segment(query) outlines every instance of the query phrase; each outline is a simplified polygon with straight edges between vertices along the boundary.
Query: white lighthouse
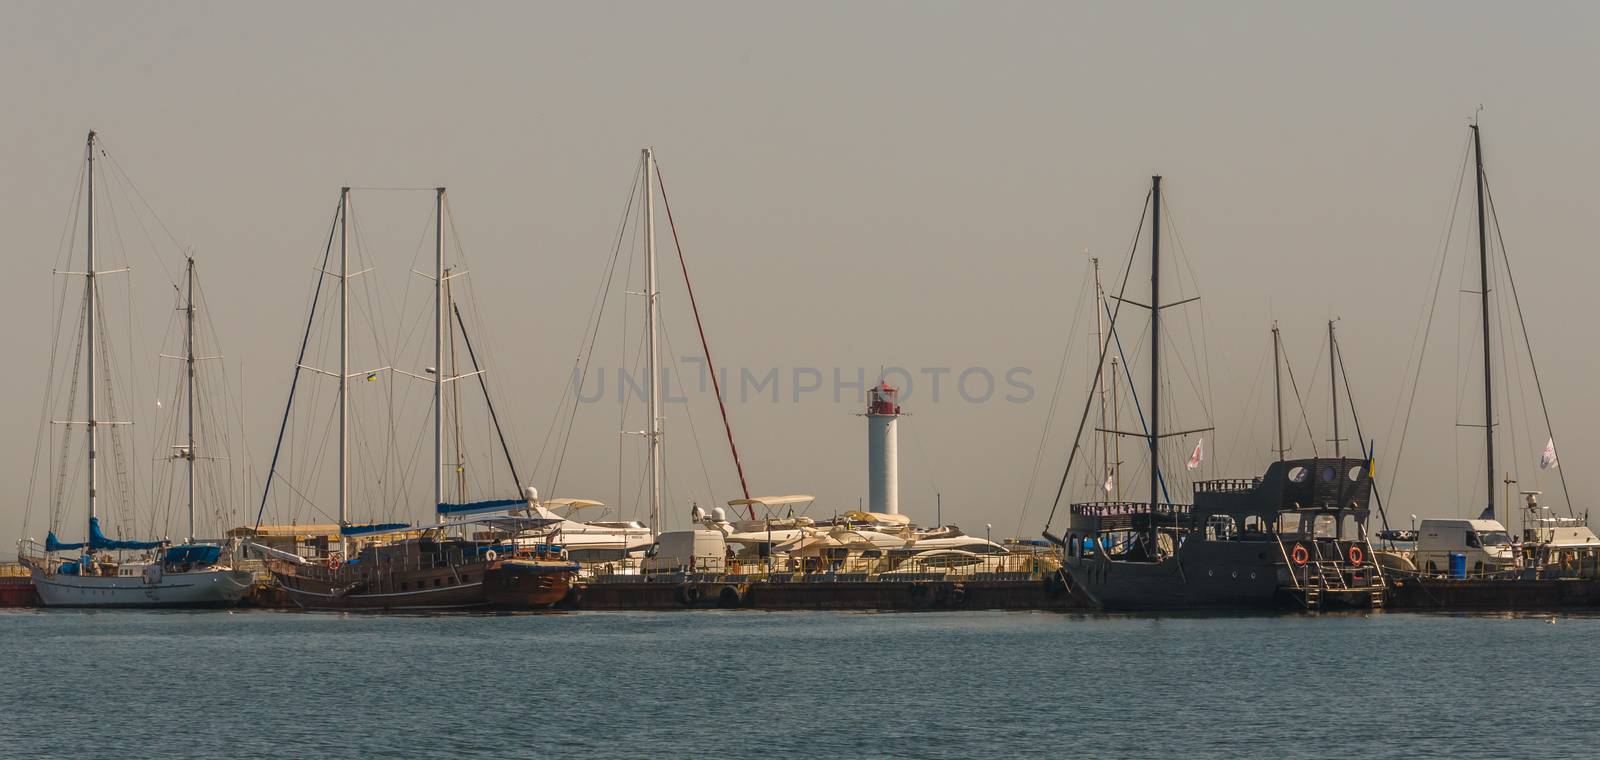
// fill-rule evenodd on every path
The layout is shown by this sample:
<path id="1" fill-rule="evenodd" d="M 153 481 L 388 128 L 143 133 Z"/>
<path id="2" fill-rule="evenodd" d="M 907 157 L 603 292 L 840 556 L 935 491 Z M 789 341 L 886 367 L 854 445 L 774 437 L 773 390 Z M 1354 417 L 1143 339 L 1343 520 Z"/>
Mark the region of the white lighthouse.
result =
<path id="1" fill-rule="evenodd" d="M 897 419 L 902 414 L 898 399 L 899 390 L 882 381 L 870 390 L 866 415 L 868 422 L 869 508 L 873 512 L 899 514 L 897 464 Z"/>

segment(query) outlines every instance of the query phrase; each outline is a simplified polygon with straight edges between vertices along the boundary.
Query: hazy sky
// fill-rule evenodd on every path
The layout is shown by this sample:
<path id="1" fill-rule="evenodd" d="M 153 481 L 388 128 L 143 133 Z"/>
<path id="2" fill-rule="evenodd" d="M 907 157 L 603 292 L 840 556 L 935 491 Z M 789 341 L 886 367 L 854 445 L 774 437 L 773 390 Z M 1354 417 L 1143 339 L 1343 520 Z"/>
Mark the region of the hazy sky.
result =
<path id="1" fill-rule="evenodd" d="M 657 4 L 9 3 L 0 8 L 0 62 L 7 115 L 0 123 L 0 206 L 11 268 L 0 301 L 7 332 L 0 536 L 20 531 L 47 356 L 52 257 L 71 205 L 85 131 L 97 128 L 163 222 L 199 256 L 229 366 L 245 368 L 248 442 L 260 471 L 272 440 L 316 264 L 340 185 L 447 187 L 522 454 L 532 460 L 566 382 L 642 146 L 657 147 L 717 362 L 785 378 L 779 402 L 749 400 L 731 408 L 753 492 L 819 494 L 819 512 L 853 507 L 866 490 L 864 422 L 828 392 L 788 399 L 792 368 L 953 367 L 1028 368 L 1037 391 L 1029 404 L 912 397 L 901 430 L 902 508 L 928 523 L 937 489 L 947 522 L 1037 534 L 1044 496 L 1020 516 L 1058 362 L 1092 251 L 1117 269 L 1135 229 L 1151 173 L 1159 173 L 1204 302 L 1217 431 L 1207 441 L 1216 475 L 1255 475 L 1268 459 L 1267 417 L 1245 408 L 1273 319 L 1281 321 L 1298 372 L 1310 374 L 1328 318 L 1336 316 L 1369 438 L 1388 436 L 1449 211 L 1470 117 L 1480 103 L 1490 174 L 1574 498 L 1581 510 L 1595 495 L 1593 283 L 1600 106 L 1591 95 L 1600 53 L 1600 11 L 1593 4 L 713 3 Z M 1459 379 L 1457 309 L 1473 281 L 1449 265 L 1434 334 L 1442 369 L 1426 376 L 1393 509 L 1397 514 L 1475 514 L 1475 446 L 1473 390 Z M 616 501 L 616 406 L 581 412 L 559 494 Z M 717 499 L 738 495 L 712 407 L 691 401 Z M 697 353 L 673 259 L 663 259 L 663 297 L 677 355 Z M 683 502 L 704 482 L 680 421 L 669 421 Z M 429 198 L 394 214 L 407 246 L 385 261 L 404 277 Z M 1068 377 L 1060 425 L 1074 423 L 1087 379 Z M 135 261 L 135 276 L 165 309 L 161 268 Z M 1044 479 L 1058 477 L 1067 447 L 1060 435 L 1044 455 Z M 1325 399 L 1309 410 L 1317 438 L 1328 438 Z M 618 367 L 617 337 L 595 365 Z M 1538 451 L 1513 447 L 1526 475 Z"/>

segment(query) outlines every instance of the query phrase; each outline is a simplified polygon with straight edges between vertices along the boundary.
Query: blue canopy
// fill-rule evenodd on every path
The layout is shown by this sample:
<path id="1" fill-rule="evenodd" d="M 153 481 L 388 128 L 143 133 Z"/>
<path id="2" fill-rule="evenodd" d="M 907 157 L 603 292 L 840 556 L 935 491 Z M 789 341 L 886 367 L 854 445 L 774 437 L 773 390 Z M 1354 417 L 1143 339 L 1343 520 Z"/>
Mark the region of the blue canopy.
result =
<path id="1" fill-rule="evenodd" d="M 115 540 L 107 538 L 102 531 L 97 517 L 91 517 L 89 523 L 89 548 L 96 550 L 140 550 L 153 549 L 166 545 L 167 541 L 152 541 L 148 542 Z"/>
<path id="2" fill-rule="evenodd" d="M 340 531 L 343 536 L 353 536 L 370 535 L 405 531 L 415 529 L 409 523 L 383 523 L 381 524 L 351 525 L 342 526 Z"/>
<path id="3" fill-rule="evenodd" d="M 69 551 L 80 550 L 87 547 L 87 543 L 64 543 L 58 540 L 54 532 L 50 531 L 47 535 L 46 548 L 46 552 Z"/>
<path id="4" fill-rule="evenodd" d="M 214 545 L 183 545 L 169 548 L 165 554 L 165 562 L 171 564 L 188 562 L 189 563 L 204 565 L 214 564 L 219 561 L 222 547 Z"/>
<path id="5" fill-rule="evenodd" d="M 463 514 L 498 511 L 526 506 L 527 500 L 519 498 L 480 501 L 464 503 L 438 503 L 437 512 L 442 515 Z"/>

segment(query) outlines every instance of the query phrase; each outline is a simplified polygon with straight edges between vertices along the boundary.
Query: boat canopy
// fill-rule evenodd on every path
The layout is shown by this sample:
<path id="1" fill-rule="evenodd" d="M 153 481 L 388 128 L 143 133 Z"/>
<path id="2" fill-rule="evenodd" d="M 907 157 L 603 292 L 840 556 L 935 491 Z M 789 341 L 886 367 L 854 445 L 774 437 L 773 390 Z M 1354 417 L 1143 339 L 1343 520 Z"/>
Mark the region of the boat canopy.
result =
<path id="1" fill-rule="evenodd" d="M 548 500 L 542 502 L 542 506 L 552 509 L 567 507 L 573 511 L 606 506 L 603 502 L 595 500 L 576 498 L 556 498 Z"/>
<path id="2" fill-rule="evenodd" d="M 776 506 L 805 503 L 815 501 L 815 496 L 800 494 L 793 495 L 773 496 L 758 497 L 745 499 L 734 499 L 727 502 L 728 506 L 746 506 L 751 505 Z"/>
<path id="3" fill-rule="evenodd" d="M 844 518 L 852 522 L 864 522 L 887 523 L 902 525 L 909 525 L 911 521 L 908 515 L 873 512 L 857 511 L 849 511 L 844 514 Z"/>
<path id="4" fill-rule="evenodd" d="M 528 503 L 524 498 L 511 498 L 462 503 L 450 503 L 442 502 L 437 505 L 437 512 L 441 515 L 462 515 L 486 512 L 501 511 L 516 508 L 526 507 Z"/>
<path id="5" fill-rule="evenodd" d="M 347 537 L 375 535 L 417 530 L 417 528 L 407 523 L 377 523 L 379 524 L 349 525 L 341 527 L 340 534 Z"/>
<path id="6" fill-rule="evenodd" d="M 205 565 L 214 564 L 219 561 L 222 547 L 215 545 L 181 545 L 168 548 L 165 554 L 165 562 L 171 564 L 188 562 L 189 563 Z"/>

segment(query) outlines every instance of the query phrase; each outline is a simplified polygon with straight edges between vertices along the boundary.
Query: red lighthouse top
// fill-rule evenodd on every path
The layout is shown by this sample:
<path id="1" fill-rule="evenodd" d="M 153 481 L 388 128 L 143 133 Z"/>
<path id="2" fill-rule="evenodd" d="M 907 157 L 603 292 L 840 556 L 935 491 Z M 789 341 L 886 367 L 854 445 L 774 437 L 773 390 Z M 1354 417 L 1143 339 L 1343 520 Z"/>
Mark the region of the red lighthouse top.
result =
<path id="1" fill-rule="evenodd" d="M 885 381 L 881 381 L 878 385 L 869 390 L 867 416 L 897 416 L 901 414 L 901 409 L 898 403 L 898 396 L 899 390 L 891 386 Z"/>

